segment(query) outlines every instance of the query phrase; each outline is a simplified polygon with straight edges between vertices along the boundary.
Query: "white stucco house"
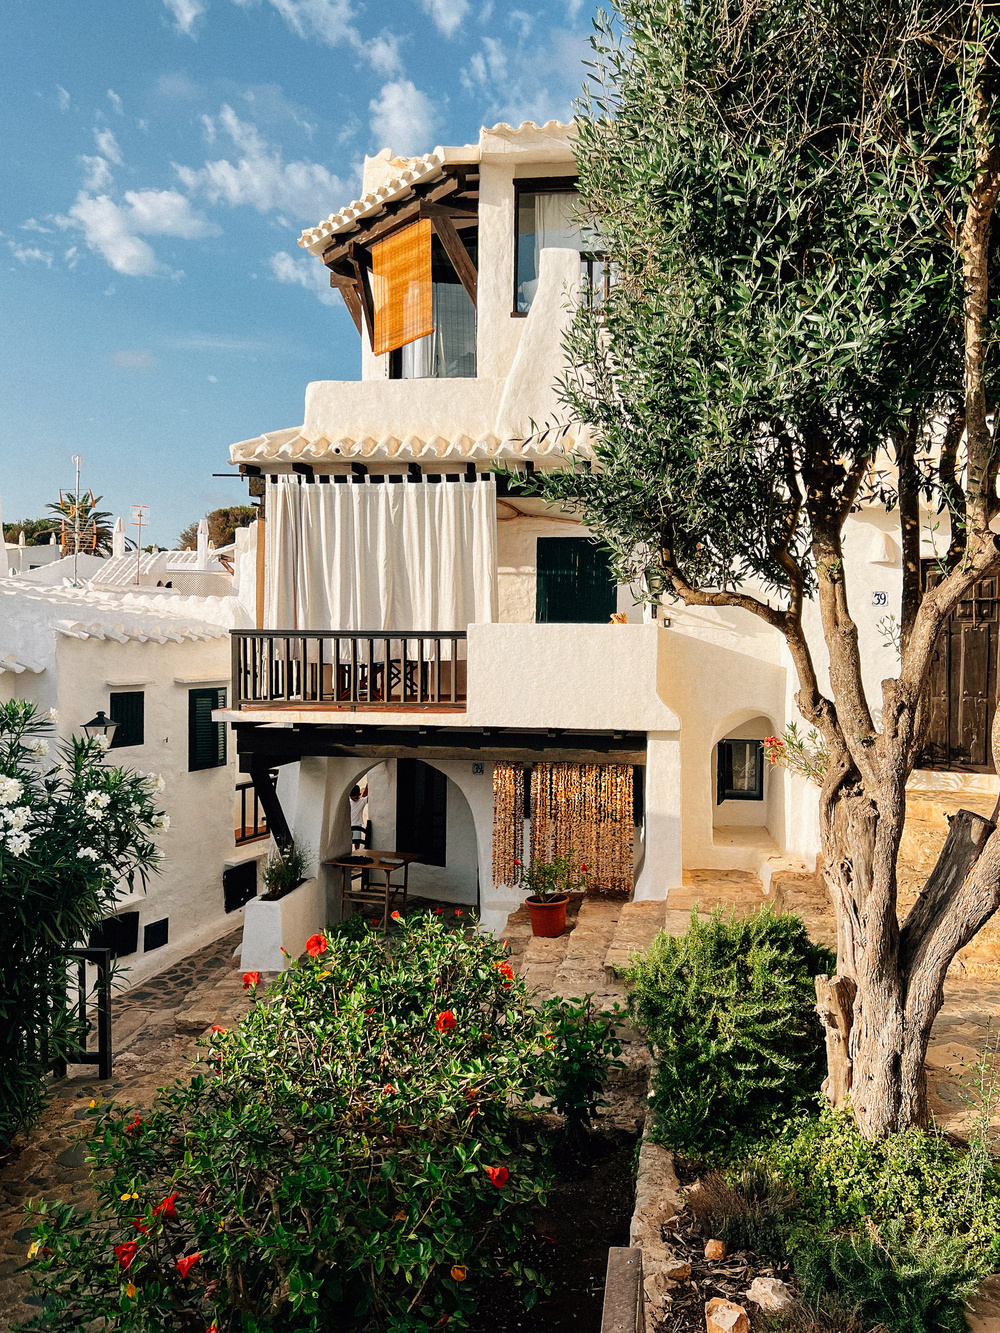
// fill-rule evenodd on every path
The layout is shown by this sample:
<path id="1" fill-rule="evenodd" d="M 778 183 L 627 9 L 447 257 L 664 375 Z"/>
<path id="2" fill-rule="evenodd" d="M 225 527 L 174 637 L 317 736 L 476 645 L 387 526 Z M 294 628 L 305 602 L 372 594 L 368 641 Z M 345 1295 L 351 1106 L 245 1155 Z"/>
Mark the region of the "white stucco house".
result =
<path id="1" fill-rule="evenodd" d="M 275 817 L 308 853 L 335 915 L 337 874 L 322 863 L 350 848 L 347 793 L 367 776 L 373 846 L 422 852 L 410 890 L 479 906 L 484 927 L 499 929 L 522 897 L 497 847 L 517 821 L 507 853 L 530 835 L 553 771 L 570 772 L 602 801 L 599 769 L 630 774 L 632 814 L 615 813 L 615 840 L 627 839 L 634 898 L 663 899 L 696 868 L 759 870 L 777 862 L 813 867 L 817 853 L 816 788 L 779 769 L 765 771 L 760 741 L 795 719 L 795 674 L 780 636 L 746 612 L 637 606 L 628 588 L 614 586 L 603 556 L 573 515 L 520 493 L 515 476 L 591 454 L 584 431 L 539 434 L 561 416 L 555 385 L 562 369 L 561 336 L 575 300 L 600 300 L 605 273 L 597 239 L 581 231 L 573 213 L 575 182 L 570 126 L 553 122 L 482 129 L 478 142 L 401 161 L 387 150 L 366 163 L 363 196 L 302 234 L 300 245 L 327 267 L 357 326 L 362 348 L 362 379 L 308 384 L 302 423 L 232 445 L 231 457 L 264 505 L 242 551 L 245 589 L 255 580 L 251 628 L 236 632 L 229 704 L 214 716 L 231 727 L 241 767 L 266 787 L 268 769 L 278 767 Z M 874 700 L 896 657 L 883 621 L 899 611 L 900 553 L 884 510 L 866 508 L 848 522 L 852 588 Z M 945 735 L 943 761 L 985 766 L 989 756 L 965 752 Z M 511 814 L 510 773 L 524 776 L 524 804 Z"/>
<path id="2" fill-rule="evenodd" d="M 68 740 L 101 711 L 117 723 L 108 761 L 162 776 L 166 785 L 160 798 L 171 824 L 157 839 L 164 856 L 161 873 L 151 877 L 147 890 L 122 891 L 115 916 L 104 923 L 98 942 L 107 943 L 122 962 L 126 985 L 142 980 L 241 924 L 244 902 L 258 890 L 260 861 L 267 851 L 266 825 L 252 789 L 238 775 L 236 757 L 223 727 L 212 721 L 212 709 L 226 703 L 230 672 L 230 628 L 245 622 L 229 575 L 224 595 L 192 596 L 173 589 L 129 585 L 105 586 L 116 561 L 79 557 L 78 574 L 99 567 L 96 581 L 70 585 L 72 558 L 0 581 L 0 700 L 25 699 L 58 712 L 57 737 Z"/>

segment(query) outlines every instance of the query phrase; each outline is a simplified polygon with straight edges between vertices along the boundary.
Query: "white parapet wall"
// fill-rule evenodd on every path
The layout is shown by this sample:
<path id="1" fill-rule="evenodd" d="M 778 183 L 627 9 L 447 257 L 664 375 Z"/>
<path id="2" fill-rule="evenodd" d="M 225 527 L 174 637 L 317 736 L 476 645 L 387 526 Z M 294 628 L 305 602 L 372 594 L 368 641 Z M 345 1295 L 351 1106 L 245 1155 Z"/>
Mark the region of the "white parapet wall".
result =
<path id="1" fill-rule="evenodd" d="M 307 941 L 312 935 L 323 931 L 327 923 L 326 893 L 318 878 L 311 878 L 290 893 L 276 901 L 253 899 L 245 907 L 241 963 L 243 971 L 279 971 L 289 968 L 291 960 L 303 953 Z"/>

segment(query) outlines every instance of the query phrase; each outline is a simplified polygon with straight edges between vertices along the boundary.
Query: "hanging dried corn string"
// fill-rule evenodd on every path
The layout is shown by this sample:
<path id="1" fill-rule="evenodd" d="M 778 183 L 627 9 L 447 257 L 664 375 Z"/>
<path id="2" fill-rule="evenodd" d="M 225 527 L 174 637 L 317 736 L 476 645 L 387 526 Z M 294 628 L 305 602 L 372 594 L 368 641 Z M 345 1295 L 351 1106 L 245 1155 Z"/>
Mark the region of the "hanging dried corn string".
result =
<path id="1" fill-rule="evenodd" d="M 521 859 L 523 848 L 523 765 L 495 762 L 493 772 L 494 807 L 492 860 L 493 858 L 493 882 L 497 885 L 515 885 L 519 878 L 519 866 L 514 863 Z"/>
<path id="2" fill-rule="evenodd" d="M 629 896 L 633 881 L 633 777 L 631 765 L 536 764 L 533 776 L 532 837 L 532 860 L 548 860 L 575 851 L 579 863 L 588 866 L 588 885 L 591 890 Z"/>

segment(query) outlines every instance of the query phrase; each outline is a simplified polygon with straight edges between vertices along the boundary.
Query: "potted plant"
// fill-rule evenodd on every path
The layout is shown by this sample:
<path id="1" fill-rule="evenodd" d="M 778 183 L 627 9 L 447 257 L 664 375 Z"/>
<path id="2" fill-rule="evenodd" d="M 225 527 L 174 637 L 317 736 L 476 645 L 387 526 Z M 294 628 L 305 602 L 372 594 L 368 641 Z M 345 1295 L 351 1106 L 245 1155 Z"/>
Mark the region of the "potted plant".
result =
<path id="1" fill-rule="evenodd" d="M 299 886 L 303 881 L 306 858 L 303 852 L 292 842 L 284 848 L 280 848 L 268 858 L 263 868 L 262 877 L 264 892 L 260 897 L 265 901 L 278 901 Z"/>
<path id="2" fill-rule="evenodd" d="M 565 855 L 555 857 L 549 861 L 534 861 L 526 867 L 515 861 L 520 867 L 519 887 L 528 890 L 529 895 L 526 900 L 532 925 L 532 934 L 537 937 L 558 937 L 565 931 L 566 909 L 570 893 L 586 886 L 587 866 L 578 866 L 576 852 L 571 848 Z"/>

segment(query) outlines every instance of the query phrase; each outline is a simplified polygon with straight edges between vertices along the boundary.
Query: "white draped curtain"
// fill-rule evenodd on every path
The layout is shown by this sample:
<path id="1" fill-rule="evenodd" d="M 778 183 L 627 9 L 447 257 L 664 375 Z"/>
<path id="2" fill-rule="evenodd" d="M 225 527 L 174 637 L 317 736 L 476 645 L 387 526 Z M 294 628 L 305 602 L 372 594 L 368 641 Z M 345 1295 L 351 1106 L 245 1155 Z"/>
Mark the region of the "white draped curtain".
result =
<path id="1" fill-rule="evenodd" d="M 271 575 L 267 623 L 271 629 L 435 631 L 464 630 L 469 623 L 497 620 L 496 543 L 496 488 L 493 480 L 408 484 L 306 484 L 284 479 L 267 491 Z"/>

